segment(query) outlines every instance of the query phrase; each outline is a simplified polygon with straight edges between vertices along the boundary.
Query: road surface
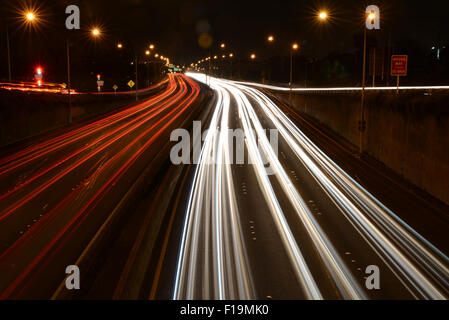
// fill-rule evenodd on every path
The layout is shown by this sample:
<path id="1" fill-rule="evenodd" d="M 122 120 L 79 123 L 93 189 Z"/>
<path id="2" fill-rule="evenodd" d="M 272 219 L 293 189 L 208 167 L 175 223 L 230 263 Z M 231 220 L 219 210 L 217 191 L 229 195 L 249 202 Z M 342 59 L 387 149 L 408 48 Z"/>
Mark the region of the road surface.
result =
<path id="1" fill-rule="evenodd" d="M 218 97 L 213 116 L 203 145 L 200 164 L 196 167 L 180 228 L 173 233 L 174 240 L 166 259 L 166 268 L 171 275 L 163 276 L 164 281 L 172 280 L 170 297 L 174 299 L 445 299 L 449 296 L 449 259 L 352 178 L 325 154 L 262 92 L 244 84 L 211 78 L 210 82 Z M 366 272 L 370 265 L 380 271 L 380 290 L 369 290 L 366 283 L 372 271 Z M 239 145 L 227 129 L 241 129 L 244 135 L 244 143 Z M 245 161 L 238 163 L 235 154 L 244 149 Z M 190 75 L 206 83 L 204 75 Z M 278 146 L 273 143 L 278 132 Z"/>
<path id="2" fill-rule="evenodd" d="M 94 121 L 84 124 L 55 137 L 45 139 L 0 159 L 0 299 L 49 299 L 64 279 L 66 267 L 75 263 L 81 254 L 133 183 L 152 160 L 158 157 L 161 146 L 166 144 L 172 131 L 192 115 L 192 105 L 198 96 L 200 89 L 199 85 L 183 75 L 171 75 L 167 89 L 144 101 Z"/>

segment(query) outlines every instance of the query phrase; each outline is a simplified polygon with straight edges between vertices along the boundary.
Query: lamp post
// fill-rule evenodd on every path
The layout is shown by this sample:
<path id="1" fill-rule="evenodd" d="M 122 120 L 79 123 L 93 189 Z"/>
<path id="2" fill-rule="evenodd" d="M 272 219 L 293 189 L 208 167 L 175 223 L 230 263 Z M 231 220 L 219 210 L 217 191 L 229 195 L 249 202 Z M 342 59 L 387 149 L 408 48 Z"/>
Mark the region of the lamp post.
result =
<path id="1" fill-rule="evenodd" d="M 359 154 L 363 154 L 363 141 L 364 133 L 366 128 L 366 124 L 364 112 L 365 100 L 366 75 L 366 64 L 367 42 L 367 21 L 373 23 L 377 17 L 375 11 L 371 11 L 370 13 L 366 13 L 364 24 L 363 47 L 363 56 L 362 79 L 361 102 L 360 112 L 359 131 Z M 319 20 L 323 21 L 328 20 L 329 16 L 326 11 L 321 11 L 318 15 Z"/>
<path id="2" fill-rule="evenodd" d="M 8 81 L 12 83 L 11 58 L 10 41 L 9 26 L 7 22 L 6 27 L 6 32 L 7 50 L 8 70 Z M 37 15 L 35 12 L 29 11 L 27 12 L 23 12 L 22 15 L 25 24 L 29 24 L 34 23 L 37 21 Z"/>
<path id="3" fill-rule="evenodd" d="M 71 103 L 72 105 L 71 98 L 71 75 L 70 56 L 70 42 L 69 37 L 67 37 L 66 42 L 67 63 L 67 79 L 68 85 L 67 83 L 68 93 L 68 102 L 69 106 L 68 119 L 68 123 L 71 124 L 72 122 L 72 108 Z"/>
<path id="4" fill-rule="evenodd" d="M 231 72 L 231 81 L 233 78 L 233 59 L 234 55 L 235 54 L 231 53 L 229 55 L 230 60 Z"/>
<path id="5" fill-rule="evenodd" d="M 8 68 L 8 78 L 9 82 L 12 82 L 11 66 L 11 62 L 10 45 L 9 31 L 9 27 L 7 24 L 6 29 L 7 46 L 7 50 Z"/>
<path id="6" fill-rule="evenodd" d="M 68 123 L 71 124 L 72 122 L 72 109 L 71 88 L 71 65 L 70 44 L 70 37 L 67 37 L 66 42 L 67 67 L 67 77 L 68 99 L 68 109 L 69 107 L 68 116 Z M 96 28 L 95 28 L 91 30 L 91 35 L 94 37 L 98 37 L 102 34 L 101 33 L 100 29 Z M 118 44 L 118 47 L 121 48 L 122 44 Z"/>
<path id="7" fill-rule="evenodd" d="M 136 79 L 135 84 L 136 87 L 135 94 L 136 101 L 138 101 L 138 57 L 136 52 L 135 57 L 135 75 Z"/>
<path id="8" fill-rule="evenodd" d="M 365 103 L 365 92 L 366 70 L 366 62 L 367 32 L 367 28 L 364 24 L 364 34 L 363 55 L 362 82 L 361 105 L 360 112 L 359 135 L 359 154 L 363 154 L 363 138 L 366 124 L 365 123 L 364 109 Z M 376 17 L 373 11 L 367 15 L 366 19 L 373 22 Z"/>
<path id="9" fill-rule="evenodd" d="M 270 55 L 268 63 L 267 77 L 268 82 L 271 82 L 272 76 L 272 71 L 271 62 L 273 58 L 274 54 L 273 53 L 273 49 L 270 50 Z M 267 38 L 268 43 L 272 44 L 275 40 L 275 38 L 273 35 L 269 35 Z"/>
<path id="10" fill-rule="evenodd" d="M 290 50 L 290 80 L 289 84 L 290 92 L 289 98 L 290 104 L 291 105 L 292 96 L 292 92 L 293 74 L 293 52 L 297 50 L 298 50 L 299 46 L 297 43 L 293 43 Z"/>

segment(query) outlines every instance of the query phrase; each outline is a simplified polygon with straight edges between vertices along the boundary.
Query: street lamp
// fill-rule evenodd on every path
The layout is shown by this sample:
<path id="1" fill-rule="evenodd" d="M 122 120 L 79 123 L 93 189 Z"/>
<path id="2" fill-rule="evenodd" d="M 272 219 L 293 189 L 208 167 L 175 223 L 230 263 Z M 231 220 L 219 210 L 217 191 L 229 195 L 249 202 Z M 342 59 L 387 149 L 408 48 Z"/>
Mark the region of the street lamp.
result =
<path id="1" fill-rule="evenodd" d="M 149 56 L 150 55 L 150 51 L 148 50 L 146 50 L 145 53 L 145 55 Z"/>
<path id="2" fill-rule="evenodd" d="M 117 46 L 118 49 L 122 49 L 123 47 L 124 46 L 120 43 L 118 43 Z"/>
<path id="3" fill-rule="evenodd" d="M 267 40 L 268 38 L 268 42 L 273 42 L 274 40 L 274 36 L 270 35 L 271 36 L 268 36 Z"/>
<path id="4" fill-rule="evenodd" d="M 29 21 L 33 21 L 36 17 L 34 13 L 32 12 L 28 12 L 26 15 L 26 19 Z"/>
<path id="5" fill-rule="evenodd" d="M 256 58 L 256 53 L 255 55 L 254 53 L 250 55 L 250 58 L 253 60 L 257 59 Z"/>
<path id="6" fill-rule="evenodd" d="M 289 85 L 290 89 L 290 93 L 289 98 L 290 104 L 291 106 L 292 95 L 292 91 L 293 73 L 293 52 L 298 50 L 299 49 L 299 45 L 297 43 L 293 43 L 291 47 L 290 54 L 290 81 Z"/>
<path id="7" fill-rule="evenodd" d="M 221 43 L 220 47 L 223 49 L 227 48 L 226 47 L 226 44 L 225 43 Z"/>
<path id="8" fill-rule="evenodd" d="M 11 60 L 10 42 L 9 27 L 9 26 L 7 23 L 6 27 L 6 31 L 7 49 L 8 69 L 8 82 L 12 82 Z M 23 12 L 22 15 L 24 22 L 28 24 L 38 22 L 37 19 L 37 15 L 35 12 L 29 11 L 27 12 Z"/>
<path id="9" fill-rule="evenodd" d="M 67 82 L 69 106 L 69 108 L 68 123 L 71 124 L 72 122 L 72 118 L 71 97 L 71 73 L 70 52 L 70 41 L 69 37 L 67 37 L 66 42 L 67 66 Z M 100 29 L 94 27 L 91 31 L 91 35 L 94 37 L 99 37 L 101 32 L 100 33 Z M 122 48 L 122 44 L 120 42 L 117 46 L 119 49 Z"/>
<path id="10" fill-rule="evenodd" d="M 93 28 L 91 32 L 94 37 L 98 37 L 100 34 L 101 33 L 99 29 L 97 28 Z"/>
<path id="11" fill-rule="evenodd" d="M 326 11 L 321 11 L 318 16 L 320 20 L 324 21 L 325 20 L 328 18 L 328 15 Z"/>
<path id="12" fill-rule="evenodd" d="M 290 54 L 290 89 L 292 89 L 293 71 L 293 52 L 298 50 L 299 49 L 299 45 L 297 43 L 293 43 L 291 47 Z"/>
<path id="13" fill-rule="evenodd" d="M 366 58 L 367 36 L 367 27 L 368 26 L 364 25 L 364 33 L 363 56 L 363 61 L 362 84 L 362 95 L 361 99 L 360 118 L 359 130 L 360 134 L 359 145 L 359 153 L 362 154 L 363 152 L 363 135 L 365 127 L 364 109 L 365 99 L 365 92 L 366 70 Z M 373 11 L 366 15 L 366 20 L 368 20 L 372 23 L 375 20 L 376 16 L 374 12 Z M 366 21 L 363 23 L 366 24 Z"/>
<path id="14" fill-rule="evenodd" d="M 156 47 L 152 44 L 150 44 L 149 48 L 152 50 Z"/>

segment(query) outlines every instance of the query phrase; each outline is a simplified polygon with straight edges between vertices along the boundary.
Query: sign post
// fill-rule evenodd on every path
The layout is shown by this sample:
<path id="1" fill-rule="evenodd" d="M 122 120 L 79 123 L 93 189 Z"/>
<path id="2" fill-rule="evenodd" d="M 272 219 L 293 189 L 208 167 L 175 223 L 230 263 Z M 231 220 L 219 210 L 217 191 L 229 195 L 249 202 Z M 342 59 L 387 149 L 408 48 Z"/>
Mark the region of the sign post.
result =
<path id="1" fill-rule="evenodd" d="M 391 62 L 391 76 L 396 76 L 397 78 L 397 87 L 396 92 L 399 93 L 399 89 L 400 79 L 401 76 L 407 76 L 408 60 L 408 56 L 406 55 L 392 55 Z"/>
<path id="2" fill-rule="evenodd" d="M 97 76 L 97 84 L 98 92 L 101 92 L 101 88 L 104 86 L 104 82 L 105 81 L 101 80 L 101 76 L 99 73 Z"/>
<path id="3" fill-rule="evenodd" d="M 116 95 L 118 87 L 115 83 L 113 87 L 115 93 Z"/>

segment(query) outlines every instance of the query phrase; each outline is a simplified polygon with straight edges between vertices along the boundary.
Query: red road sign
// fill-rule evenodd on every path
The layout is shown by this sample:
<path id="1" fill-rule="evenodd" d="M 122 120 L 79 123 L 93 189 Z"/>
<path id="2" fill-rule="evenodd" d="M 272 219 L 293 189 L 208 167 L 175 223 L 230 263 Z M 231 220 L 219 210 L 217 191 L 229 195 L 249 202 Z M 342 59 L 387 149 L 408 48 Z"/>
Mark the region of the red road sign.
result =
<path id="1" fill-rule="evenodd" d="M 394 76 L 407 76 L 408 55 L 393 55 L 391 59 L 391 75 Z"/>

